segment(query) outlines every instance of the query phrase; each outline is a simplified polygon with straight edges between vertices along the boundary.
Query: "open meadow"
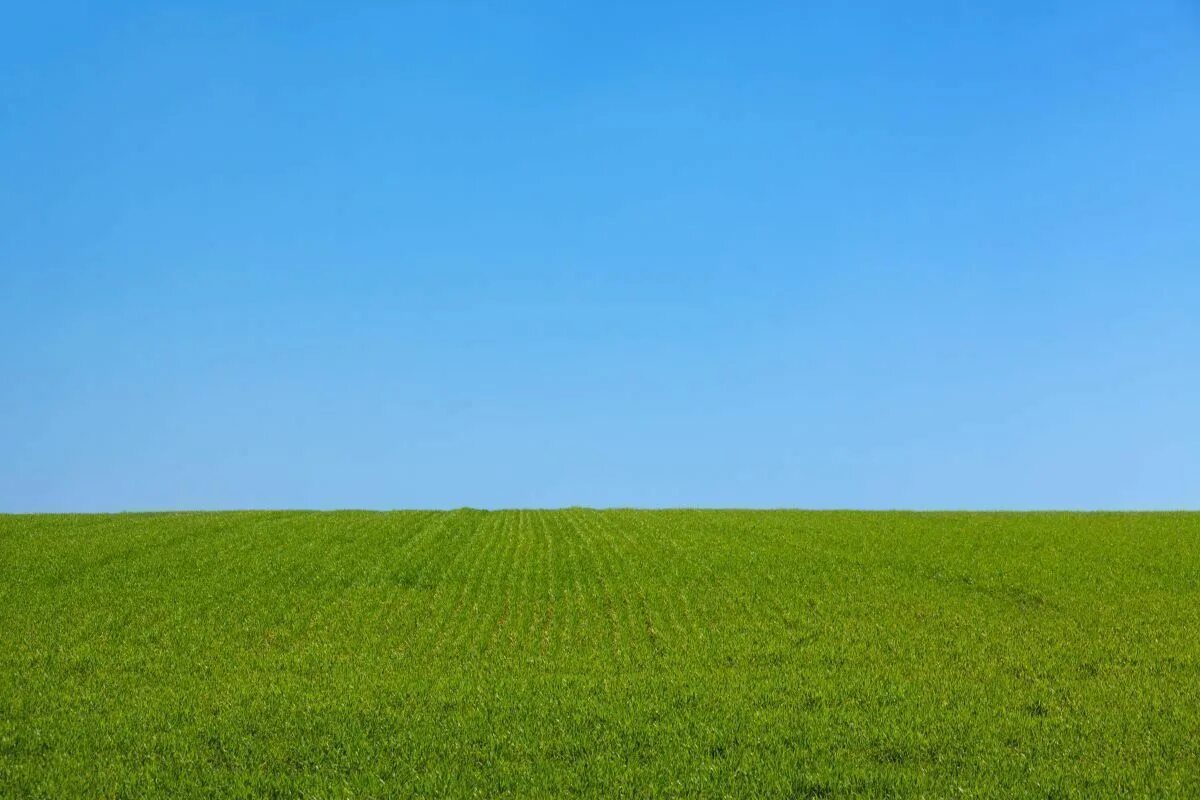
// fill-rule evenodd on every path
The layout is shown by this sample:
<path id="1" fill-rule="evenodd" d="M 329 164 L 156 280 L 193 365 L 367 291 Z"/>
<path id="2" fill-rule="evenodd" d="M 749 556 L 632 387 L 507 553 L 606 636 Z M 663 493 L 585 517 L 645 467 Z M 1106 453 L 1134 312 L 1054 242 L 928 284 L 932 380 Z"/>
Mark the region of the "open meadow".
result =
<path id="1" fill-rule="evenodd" d="M 0 516 L 0 797 L 746 797 L 1200 797 L 1200 513 L 908 513 L 662 510 L 462 511 L 445 512 L 268 512 Z"/>

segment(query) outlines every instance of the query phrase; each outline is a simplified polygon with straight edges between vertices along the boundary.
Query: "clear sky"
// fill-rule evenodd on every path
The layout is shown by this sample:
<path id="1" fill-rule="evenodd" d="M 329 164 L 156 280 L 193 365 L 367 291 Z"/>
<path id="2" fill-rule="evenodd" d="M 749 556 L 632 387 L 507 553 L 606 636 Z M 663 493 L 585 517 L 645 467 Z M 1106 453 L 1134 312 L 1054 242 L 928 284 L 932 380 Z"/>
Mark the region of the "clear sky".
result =
<path id="1" fill-rule="evenodd" d="M 0 511 L 274 507 L 408 507 L 593 505 L 917 508 L 1200 508 L 1200 7 L 1193 2 L 704 3 L 671 3 L 194 3 L 9 4 L 0 27 Z"/>

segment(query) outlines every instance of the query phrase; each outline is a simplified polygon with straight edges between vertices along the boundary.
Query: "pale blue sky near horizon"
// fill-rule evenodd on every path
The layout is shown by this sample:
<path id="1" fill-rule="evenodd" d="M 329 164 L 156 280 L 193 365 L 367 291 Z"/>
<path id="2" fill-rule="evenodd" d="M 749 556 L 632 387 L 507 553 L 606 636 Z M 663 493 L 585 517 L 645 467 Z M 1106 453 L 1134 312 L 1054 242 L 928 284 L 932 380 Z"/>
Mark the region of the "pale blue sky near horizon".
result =
<path id="1" fill-rule="evenodd" d="M 1009 509 L 1200 508 L 1200 4 L 1095 2 L 793 3 L 11 4 L 0 38 L 0 512 L 185 509 L 626 506 Z"/>

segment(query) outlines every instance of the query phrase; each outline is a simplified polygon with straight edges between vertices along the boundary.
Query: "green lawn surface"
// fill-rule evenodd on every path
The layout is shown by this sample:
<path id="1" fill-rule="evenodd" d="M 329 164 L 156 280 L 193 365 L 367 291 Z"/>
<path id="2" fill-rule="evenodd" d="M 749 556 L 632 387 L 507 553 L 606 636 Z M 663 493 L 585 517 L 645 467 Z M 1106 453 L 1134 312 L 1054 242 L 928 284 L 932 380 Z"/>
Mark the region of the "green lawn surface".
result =
<path id="1" fill-rule="evenodd" d="M 283 797 L 794 797 L 1200 797 L 1200 513 L 904 513 L 680 510 L 463 511 L 446 512 L 260 512 L 0 516 L 0 798 Z"/>

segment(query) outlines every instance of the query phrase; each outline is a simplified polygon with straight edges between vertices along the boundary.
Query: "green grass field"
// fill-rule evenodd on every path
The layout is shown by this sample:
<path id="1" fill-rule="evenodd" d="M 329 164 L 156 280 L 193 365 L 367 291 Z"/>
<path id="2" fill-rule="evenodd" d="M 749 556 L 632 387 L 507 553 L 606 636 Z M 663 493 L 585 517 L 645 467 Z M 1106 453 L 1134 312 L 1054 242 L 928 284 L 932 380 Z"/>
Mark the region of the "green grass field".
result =
<path id="1" fill-rule="evenodd" d="M 714 797 L 1200 797 L 1200 514 L 1028 514 L 687 511 L 571 511 L 260 513 L 0 516 L 0 796 L 9 797 Z"/>

